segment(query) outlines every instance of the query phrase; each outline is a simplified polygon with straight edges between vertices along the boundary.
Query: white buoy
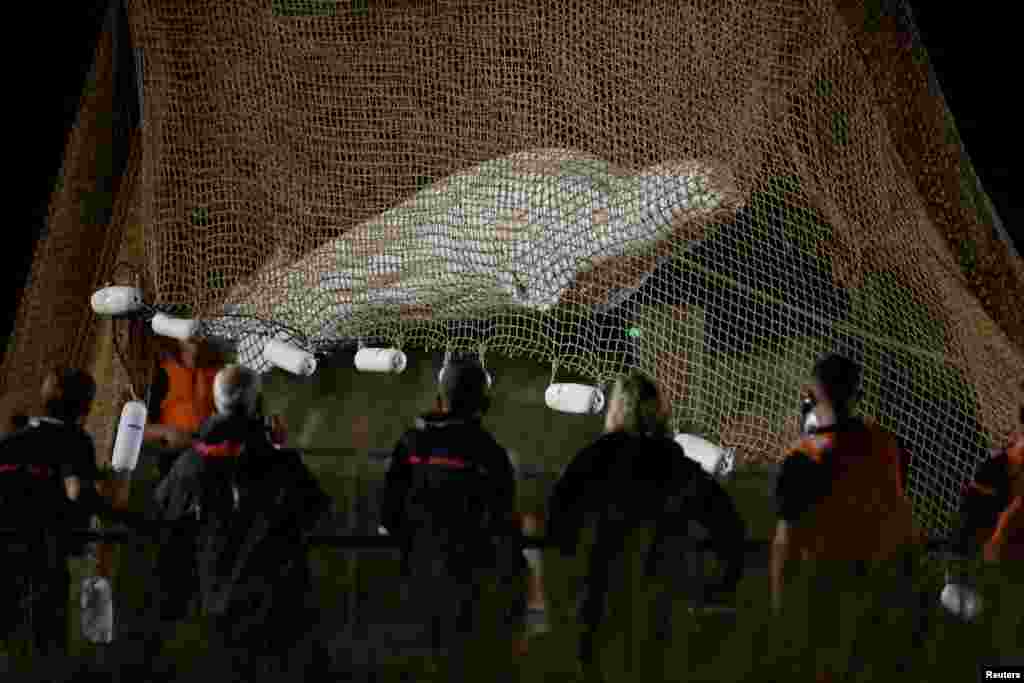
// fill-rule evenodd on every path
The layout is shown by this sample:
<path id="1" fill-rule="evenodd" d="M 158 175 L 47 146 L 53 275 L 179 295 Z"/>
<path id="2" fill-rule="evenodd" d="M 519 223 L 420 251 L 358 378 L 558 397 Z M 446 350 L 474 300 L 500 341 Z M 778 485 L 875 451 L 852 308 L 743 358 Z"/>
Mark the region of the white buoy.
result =
<path id="1" fill-rule="evenodd" d="M 365 372 L 391 373 L 400 374 L 407 368 L 407 357 L 401 350 L 389 348 L 364 348 L 357 351 L 355 358 L 355 366 L 357 370 Z"/>
<path id="2" fill-rule="evenodd" d="M 185 319 L 173 317 L 162 313 L 156 313 L 153 318 L 151 324 L 153 330 L 156 334 L 184 341 L 194 337 L 198 328 L 198 321 L 191 319 Z"/>
<path id="3" fill-rule="evenodd" d="M 981 597 L 975 590 L 968 586 L 954 583 L 947 583 L 940 594 L 940 602 L 944 608 L 952 614 L 967 621 L 971 621 L 979 615 L 983 606 Z"/>
<path id="4" fill-rule="evenodd" d="M 812 434 L 818 425 L 817 420 L 815 413 L 811 412 L 807 414 L 807 415 L 804 421 L 802 429 L 802 433 L 807 434 Z"/>
<path id="5" fill-rule="evenodd" d="M 275 339 L 269 339 L 264 347 L 263 358 L 268 362 L 293 374 L 304 376 L 310 376 L 316 371 L 317 361 L 313 355 L 286 342 Z"/>
<path id="6" fill-rule="evenodd" d="M 693 434 L 677 433 L 674 438 L 675 442 L 681 446 L 686 456 L 699 464 L 709 474 L 713 476 L 724 476 L 730 473 L 733 465 L 730 449 L 723 448 Z"/>
<path id="7" fill-rule="evenodd" d="M 142 292 L 139 288 L 124 286 L 110 286 L 96 291 L 91 298 L 91 306 L 98 315 L 114 316 L 138 312 L 143 306 Z"/>
<path id="8" fill-rule="evenodd" d="M 594 386 L 570 383 L 549 385 L 545 393 L 545 400 L 548 407 L 560 412 L 579 414 L 598 414 L 604 409 L 605 401 L 604 395 L 600 388 Z"/>
<path id="9" fill-rule="evenodd" d="M 108 644 L 113 641 L 113 632 L 114 610 L 111 584 L 105 577 L 93 576 L 82 579 L 80 598 L 81 614 L 81 627 L 83 636 L 90 642 Z"/>
<path id="10" fill-rule="evenodd" d="M 120 472 L 133 472 L 137 465 L 147 419 L 147 405 L 141 401 L 129 401 L 123 407 L 116 435 L 113 453 L 111 462 L 114 470 Z"/>

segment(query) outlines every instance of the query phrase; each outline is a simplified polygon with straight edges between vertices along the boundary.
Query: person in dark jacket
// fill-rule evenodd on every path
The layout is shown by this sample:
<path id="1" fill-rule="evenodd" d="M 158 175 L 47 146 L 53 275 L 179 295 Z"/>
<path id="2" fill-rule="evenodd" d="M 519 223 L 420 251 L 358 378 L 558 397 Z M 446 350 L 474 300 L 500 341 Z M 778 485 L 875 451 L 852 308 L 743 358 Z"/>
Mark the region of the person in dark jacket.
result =
<path id="1" fill-rule="evenodd" d="M 716 554 L 724 561 L 725 569 L 721 577 L 707 586 L 705 600 L 720 602 L 732 595 L 743 573 L 746 526 L 727 492 L 671 439 L 668 427 L 670 406 L 653 382 L 638 372 L 617 379 L 607 408 L 605 434 L 575 457 L 556 484 L 549 501 L 548 536 L 567 555 L 574 554 L 588 517 L 596 516 L 596 541 L 589 557 L 587 577 L 579 608 L 584 629 L 579 648 L 579 659 L 585 671 L 595 676 L 595 635 L 604 615 L 610 564 L 619 555 L 632 528 L 643 526 L 655 528 L 655 540 L 687 535 L 690 520 L 700 523 L 708 532 Z M 663 551 L 655 545 L 650 551 L 655 558 Z"/>
<path id="2" fill-rule="evenodd" d="M 971 481 L 964 488 L 961 506 L 962 521 L 955 538 L 954 552 L 961 557 L 967 557 L 979 550 L 987 562 L 1009 561 L 1017 566 L 1024 557 L 1024 406 L 1020 406 L 1018 427 L 1010 436 L 1005 446 L 992 451 L 989 458 L 981 463 Z"/>
<path id="3" fill-rule="evenodd" d="M 179 458 L 154 495 L 159 519 L 170 521 L 190 520 L 166 546 L 175 549 L 158 562 L 158 579 L 165 597 L 157 609 L 160 626 L 147 646 L 149 658 L 158 653 L 175 622 L 185 615 L 181 607 L 196 593 L 221 647 L 235 656 L 235 664 L 247 671 L 258 665 L 258 656 L 269 656 L 286 669 L 295 663 L 295 648 L 319 621 L 313 613 L 312 582 L 305 538 L 330 507 L 331 501 L 302 462 L 301 454 L 274 442 L 268 422 L 260 412 L 260 375 L 241 366 L 228 366 L 219 372 L 213 388 L 218 413 L 206 421 L 194 446 Z M 306 676 L 323 674 L 325 651 L 317 644 L 313 645 L 321 660 L 304 662 Z"/>
<path id="4" fill-rule="evenodd" d="M 101 477 L 97 465 L 94 443 L 81 424 L 90 412 L 97 388 L 93 377 L 81 370 L 60 366 L 46 374 L 41 391 L 45 415 L 24 419 L 19 430 L 0 441 L 0 507 L 3 516 L 12 526 L 35 531 L 27 544 L 7 545 L 2 559 L 6 576 L 34 584 L 28 598 L 34 645 L 37 655 L 47 660 L 57 661 L 67 654 L 69 633 L 67 621 L 70 596 L 70 575 L 68 560 L 81 548 L 81 543 L 63 533 L 73 529 L 85 530 L 91 517 L 95 515 L 148 530 L 142 517 L 115 510 L 99 494 L 95 484 Z"/>
<path id="5" fill-rule="evenodd" d="M 161 479 L 167 475 L 176 459 L 190 447 L 195 436 L 204 422 L 215 413 L 213 389 L 216 374 L 225 364 L 211 343 L 200 339 L 177 340 L 172 351 L 160 353 L 157 370 L 147 395 L 148 415 L 144 436 L 147 455 L 155 456 Z"/>
<path id="6" fill-rule="evenodd" d="M 510 540 L 520 535 L 515 515 L 516 483 L 513 466 L 508 454 L 482 425 L 481 419 L 490 405 L 485 371 L 476 364 L 457 363 L 446 367 L 435 412 L 419 417 L 415 428 L 404 433 L 394 450 L 382 497 L 381 519 L 388 533 L 396 538 L 402 548 L 403 568 L 416 584 L 436 577 L 427 568 L 434 559 L 440 562 L 449 578 L 464 590 L 460 596 L 441 598 L 454 607 L 459 632 L 469 630 L 479 587 L 473 575 L 478 570 L 498 567 L 504 580 L 524 580 L 526 565 L 519 548 L 510 549 Z M 510 616 L 517 626 L 525 617 L 525 588 L 515 591 L 523 597 Z"/>

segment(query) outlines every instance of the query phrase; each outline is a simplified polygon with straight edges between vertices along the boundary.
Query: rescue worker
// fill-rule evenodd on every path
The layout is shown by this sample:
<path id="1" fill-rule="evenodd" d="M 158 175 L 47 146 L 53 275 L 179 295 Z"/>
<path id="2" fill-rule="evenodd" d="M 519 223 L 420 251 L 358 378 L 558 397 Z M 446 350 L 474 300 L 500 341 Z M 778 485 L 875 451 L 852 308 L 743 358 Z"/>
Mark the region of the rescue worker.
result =
<path id="1" fill-rule="evenodd" d="M 42 417 L 28 418 L 19 430 L 0 441 L 0 514 L 7 522 L 3 524 L 31 532 L 25 543 L 5 545 L 4 574 L 33 589 L 27 597 L 32 624 L 32 637 L 40 668 L 47 662 L 60 666 L 67 653 L 69 633 L 67 620 L 70 595 L 69 558 L 81 552 L 84 543 L 63 533 L 70 530 L 88 530 L 88 519 L 96 515 L 146 531 L 150 529 L 141 516 L 114 510 L 99 494 L 95 483 L 100 479 L 93 440 L 81 425 L 91 410 L 97 386 L 89 374 L 81 370 L 60 366 L 46 374 L 41 391 L 44 413 Z M 6 605 L 5 615 L 12 615 L 19 610 L 13 605 Z"/>
<path id="2" fill-rule="evenodd" d="M 515 605 L 509 616 L 512 628 L 521 630 L 525 616 L 525 590 L 521 585 L 526 569 L 520 547 L 515 543 L 520 534 L 515 516 L 516 486 L 514 470 L 508 454 L 480 422 L 490 406 L 486 373 L 479 365 L 459 362 L 448 365 L 444 373 L 435 412 L 419 417 L 414 428 L 403 435 L 394 449 L 381 502 L 381 519 L 388 533 L 396 538 L 402 550 L 403 570 L 420 594 L 429 593 L 426 583 L 437 580 L 457 592 L 438 596 L 436 611 L 455 615 L 455 630 L 463 635 L 472 628 L 480 585 L 480 572 L 497 569 L 502 583 L 514 583 Z"/>
<path id="3" fill-rule="evenodd" d="M 997 450 L 980 467 L 965 491 L 962 506 L 962 520 L 955 552 L 964 558 L 979 548 L 987 562 L 1016 561 L 1024 559 L 1024 406 L 1021 406 L 1018 429 L 1011 434 L 1005 447 Z"/>
<path id="4" fill-rule="evenodd" d="M 246 368 L 231 364 L 217 373 L 213 389 L 217 413 L 203 424 L 198 440 L 176 463 L 155 493 L 157 516 L 162 520 L 187 520 L 193 523 L 166 545 L 179 551 L 165 554 L 156 570 L 163 598 L 156 612 L 160 624 L 146 645 L 147 660 L 156 656 L 194 593 L 198 592 L 204 614 L 208 617 L 219 646 L 232 656 L 236 668 L 254 675 L 262 658 L 269 657 L 273 665 L 286 669 L 301 664 L 305 678 L 326 675 L 327 656 L 318 638 L 309 635 L 319 621 L 312 597 L 312 579 L 305 538 L 330 507 L 331 501 L 303 463 L 300 452 L 280 447 L 284 426 L 278 421 L 274 426 L 261 414 L 260 375 Z M 303 642 L 313 645 L 312 653 L 295 650 Z"/>
<path id="5" fill-rule="evenodd" d="M 778 615 L 786 603 L 786 579 L 793 560 L 813 561 L 809 632 L 815 640 L 807 652 L 816 659 L 818 680 L 829 680 L 833 664 L 820 659 L 832 652 L 838 632 L 837 620 L 856 618 L 834 602 L 843 595 L 859 595 L 866 610 L 864 619 L 877 617 L 878 610 L 909 606 L 911 613 L 919 615 L 921 598 L 911 590 L 909 573 L 924 539 L 913 518 L 911 505 L 903 488 L 905 456 L 896 438 L 873 422 L 868 423 L 852 413 L 860 384 L 860 368 L 852 360 L 830 353 L 815 363 L 812 379 L 803 391 L 813 410 L 815 426 L 788 449 L 779 474 L 776 491 L 778 518 L 772 549 L 771 572 L 771 608 Z M 853 666 L 860 666 L 864 660 L 862 638 L 869 633 L 862 627 L 857 633 Z M 919 623 L 915 626 L 905 625 L 903 635 L 912 630 L 917 643 L 924 635 Z M 877 583 L 879 577 L 891 577 L 895 582 Z"/>
<path id="6" fill-rule="evenodd" d="M 549 501 L 548 536 L 566 556 L 574 554 L 588 515 L 596 516 L 596 535 L 578 608 L 584 628 L 577 654 L 585 675 L 601 678 L 596 661 L 595 638 L 605 612 L 611 562 L 620 556 L 633 529 L 640 527 L 653 527 L 655 542 L 647 561 L 649 572 L 654 558 L 663 553 L 661 542 L 688 536 L 690 520 L 697 522 L 708 531 L 714 550 L 724 564 L 724 573 L 706 587 L 705 602 L 729 601 L 744 570 L 746 526 L 727 492 L 671 438 L 669 427 L 670 406 L 653 381 L 636 371 L 616 380 L 607 408 L 604 434 L 575 457 L 556 484 Z"/>
<path id="7" fill-rule="evenodd" d="M 175 351 L 160 354 L 158 369 L 149 391 L 148 404 L 149 412 L 144 434 L 144 443 L 156 456 L 161 479 L 166 476 L 177 457 L 189 448 L 202 423 L 215 412 L 213 397 L 213 383 L 218 370 L 224 365 L 210 344 L 204 340 L 191 339 L 178 342 Z"/>

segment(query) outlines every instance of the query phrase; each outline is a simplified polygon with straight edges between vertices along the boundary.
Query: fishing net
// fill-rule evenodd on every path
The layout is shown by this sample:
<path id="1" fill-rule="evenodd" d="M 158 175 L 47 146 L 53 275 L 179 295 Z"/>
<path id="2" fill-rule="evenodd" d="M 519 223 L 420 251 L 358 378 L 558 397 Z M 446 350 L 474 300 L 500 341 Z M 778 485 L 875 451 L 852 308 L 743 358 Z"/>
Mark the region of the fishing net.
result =
<path id="1" fill-rule="evenodd" d="M 236 342 L 241 362 L 267 371 L 260 352 L 268 336 L 323 354 L 358 343 L 534 357 L 552 365 L 552 379 L 573 374 L 603 383 L 629 366 L 652 373 L 674 401 L 675 420 L 716 438 L 748 462 L 775 461 L 796 435 L 799 391 L 818 353 L 847 353 L 865 366 L 863 412 L 898 434 L 914 453 L 910 487 L 920 518 L 934 531 L 948 526 L 962 483 L 988 448 L 1011 430 L 1023 378 L 1019 313 L 980 300 L 973 273 L 1009 258 L 977 247 L 993 223 L 905 9 L 900 3 L 722 0 L 419 2 L 257 1 L 182 3 L 136 0 L 127 7 L 141 71 L 143 111 L 139 217 L 145 227 L 145 260 L 156 306 L 202 320 L 202 333 Z M 1007 291 L 1024 288 L 1017 263 L 1000 282 Z"/>

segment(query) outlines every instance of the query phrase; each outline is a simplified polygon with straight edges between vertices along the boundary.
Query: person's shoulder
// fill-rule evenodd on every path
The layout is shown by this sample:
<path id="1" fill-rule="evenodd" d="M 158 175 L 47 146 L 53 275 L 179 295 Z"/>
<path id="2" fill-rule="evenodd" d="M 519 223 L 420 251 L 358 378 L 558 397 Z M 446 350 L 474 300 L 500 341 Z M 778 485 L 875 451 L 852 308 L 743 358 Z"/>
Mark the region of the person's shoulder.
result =
<path id="1" fill-rule="evenodd" d="M 65 451 L 57 456 L 62 458 L 91 456 L 95 447 L 95 441 L 82 425 L 76 423 L 41 421 L 32 423 L 27 429 L 41 440 L 53 443 L 54 447 Z"/>
<path id="2" fill-rule="evenodd" d="M 480 450 L 481 455 L 491 464 L 503 468 L 507 465 L 508 467 L 512 468 L 512 461 L 509 449 L 503 446 L 492 433 L 486 427 L 479 423 L 476 423 L 474 428 L 479 430 L 479 435 L 486 447 Z"/>
<path id="3" fill-rule="evenodd" d="M 680 467 L 689 470 L 697 470 L 704 471 L 703 466 L 688 455 L 685 448 L 673 438 L 668 437 L 659 439 L 658 450 L 663 457 L 669 458 Z"/>
<path id="4" fill-rule="evenodd" d="M 31 438 L 29 434 L 30 428 L 26 427 L 7 434 L 0 438 L 0 462 L 18 461 L 17 456 L 26 450 Z"/>
<path id="5" fill-rule="evenodd" d="M 784 451 L 783 465 L 791 459 L 802 460 L 820 461 L 825 453 L 832 444 L 832 437 L 828 434 L 811 434 L 801 436 L 792 442 Z"/>
<path id="6" fill-rule="evenodd" d="M 624 447 L 644 444 L 647 441 L 642 437 L 622 431 L 614 431 L 601 434 L 582 450 L 589 450 L 599 452 L 605 452 L 616 451 Z"/>

